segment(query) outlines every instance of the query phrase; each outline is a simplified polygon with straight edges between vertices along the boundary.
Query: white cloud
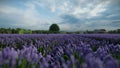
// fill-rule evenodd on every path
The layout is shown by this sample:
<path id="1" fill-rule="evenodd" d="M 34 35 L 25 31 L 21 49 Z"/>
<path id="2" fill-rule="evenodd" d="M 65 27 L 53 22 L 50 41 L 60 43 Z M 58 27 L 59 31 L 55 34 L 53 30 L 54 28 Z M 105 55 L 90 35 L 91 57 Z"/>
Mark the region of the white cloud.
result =
<path id="1" fill-rule="evenodd" d="M 103 12 L 104 12 L 108 9 L 105 7 L 107 7 L 110 2 L 111 1 L 105 1 L 103 2 L 99 2 L 101 3 L 95 2 L 85 3 L 84 6 L 85 4 L 84 8 L 82 5 L 79 5 L 74 7 L 72 12 L 70 13 L 77 17 L 80 18 L 92 18 L 97 16 L 101 16 Z M 84 2 L 86 1 L 81 1 Z"/>
<path id="2" fill-rule="evenodd" d="M 41 6 L 48 9 L 52 12 L 61 12 L 57 14 L 59 15 L 60 13 L 61 15 L 67 13 L 68 14 L 72 14 L 76 16 L 77 17 L 81 18 L 82 17 L 87 18 L 85 17 L 89 18 L 92 18 L 93 17 L 102 15 L 102 12 L 106 11 L 106 7 L 107 7 L 110 1 L 105 1 L 101 0 L 97 1 L 83 0 L 73 0 L 75 1 L 67 0 L 60 0 L 62 1 L 56 0 L 39 0 L 41 1 L 38 0 L 36 3 L 40 6 Z"/>
<path id="3" fill-rule="evenodd" d="M 97 5 L 90 11 L 89 15 L 92 17 L 96 16 L 100 16 L 102 13 L 102 12 L 106 11 L 106 6 L 108 6 L 109 2 L 110 1 L 106 1 L 106 2 L 101 3 Z"/>
<path id="4" fill-rule="evenodd" d="M 36 0 L 38 1 L 33 1 L 35 5 L 36 3 L 36 5 L 49 10 L 54 13 L 56 10 L 56 6 L 57 8 L 56 4 L 56 0 Z"/>
<path id="5" fill-rule="evenodd" d="M 70 24 L 60 24 L 60 28 L 63 28 L 60 30 L 70 30 L 72 28 Z"/>
<path id="6" fill-rule="evenodd" d="M 111 0 L 106 0 L 105 2 L 104 0 L 93 0 L 92 2 L 91 0 L 74 0 L 73 2 L 72 0 L 62 0 L 62 1 L 59 1 L 59 0 L 54 0 L 54 2 L 49 2 L 50 0 L 49 1 L 47 0 L 47 2 L 42 2 L 42 4 L 44 4 L 44 8 L 46 8 L 47 7 L 48 9 L 51 8 L 50 10 L 51 10 L 51 12 L 60 12 L 58 13 L 58 16 L 61 16 L 65 14 L 65 15 L 67 14 L 71 16 L 71 15 L 74 16 L 76 18 L 85 20 L 84 19 L 91 19 L 91 18 L 96 18 L 96 17 L 99 17 L 102 16 L 104 12 L 107 11 L 107 8 L 112 1 Z M 101 24 L 102 25 L 105 23 L 105 21 L 100 21 L 100 20 L 99 21 L 96 21 L 94 22 L 94 21 L 84 21 L 84 22 L 82 22 L 83 24 L 81 24 L 79 23 L 80 21 L 77 23 L 77 25 L 80 25 L 80 28 L 77 27 L 77 28 L 75 24 L 73 25 L 73 24 L 69 24 L 69 22 L 66 22 L 66 23 L 60 24 L 60 26 L 63 30 L 75 30 L 75 29 L 82 29 L 83 28 L 83 29 L 94 28 L 94 27 L 86 27 L 90 25 L 92 25 L 96 23 L 99 22 L 99 21 L 102 23 L 99 23 L 99 25 Z M 58 21 L 58 22 L 61 22 L 61 21 Z M 96 24 L 96 26 L 99 26 Z M 100 29 L 102 26 L 100 26 Z M 104 25 L 103 27 L 105 27 Z M 58 2 L 59 2 L 59 3 Z M 51 6 L 52 6 L 52 7 Z M 63 21 L 64 21 L 64 20 Z M 93 22 L 93 23 L 92 22 Z"/>
<path id="7" fill-rule="evenodd" d="M 89 14 L 91 14 L 89 15 L 93 17 L 94 16 L 99 16 L 102 11 L 103 13 L 106 9 L 102 7 L 102 4 L 99 5 L 98 5 L 92 10 L 91 10 Z"/>
<path id="8" fill-rule="evenodd" d="M 101 29 L 113 30 L 113 29 L 118 29 L 120 27 L 119 25 L 116 26 L 116 24 L 119 24 L 118 22 L 120 22 L 120 20 L 90 20 L 90 21 L 87 21 L 85 22 L 86 24 L 84 24 L 84 27 L 87 27 L 87 29 L 98 29 L 101 28 Z M 115 26 L 116 26 L 116 27 Z"/>
<path id="9" fill-rule="evenodd" d="M 0 13 L 11 14 L 15 14 L 24 12 L 21 10 L 17 10 L 19 9 L 7 6 L 2 6 L 4 5 L 0 6 Z"/>
<path id="10" fill-rule="evenodd" d="M 56 7 L 55 6 L 51 6 L 50 8 L 51 12 L 55 12 L 56 11 Z"/>
<path id="11" fill-rule="evenodd" d="M 64 3 L 57 6 L 59 6 L 58 9 L 64 13 L 65 12 L 69 11 L 71 6 L 69 3 L 70 2 L 62 2 Z"/>
<path id="12" fill-rule="evenodd" d="M 107 18 L 111 18 L 116 16 L 120 16 L 120 14 L 110 14 L 112 15 L 108 15 Z"/>
<path id="13" fill-rule="evenodd" d="M 36 9 L 36 4 L 28 2 L 24 4 L 25 8 L 26 9 L 21 9 L 16 7 L 6 6 L 5 5 L 1 6 L 0 7 L 0 14 L 4 15 L 4 17 L 5 15 L 7 20 L 7 18 L 13 20 L 11 21 L 17 22 L 13 24 L 14 26 L 23 27 L 29 27 L 30 29 L 30 27 L 34 28 L 34 27 L 39 25 L 40 26 L 41 24 L 41 27 L 37 27 L 43 29 L 42 25 L 43 27 L 45 23 L 46 24 L 50 24 L 51 22 L 47 19 L 42 18 L 40 14 Z M 11 22 L 10 24 L 12 24 Z M 9 25 L 8 23 L 7 25 Z M 46 29 L 45 27 L 44 29 Z"/>
<path id="14" fill-rule="evenodd" d="M 53 9 L 54 7 L 56 11 L 53 12 L 57 12 L 58 9 L 60 13 L 58 13 L 58 16 L 60 16 L 64 14 L 68 14 L 73 15 L 78 18 L 93 18 L 97 16 L 101 16 L 103 12 L 105 12 L 106 11 L 108 6 L 110 2 L 111 1 L 105 1 L 99 0 L 101 1 L 96 1 L 82 0 L 75 0 L 74 1 L 68 0 L 66 0 L 62 1 L 58 4 L 53 5 L 57 7 L 55 8 L 54 6 Z"/>
<path id="15" fill-rule="evenodd" d="M 90 28 L 86 26 L 88 26 L 96 23 L 99 21 L 83 21 L 82 22 L 84 24 L 78 23 L 80 22 L 82 21 L 78 21 L 77 20 L 77 25 L 80 25 L 80 28 L 76 27 L 76 24 L 72 25 L 74 24 L 68 24 L 71 22 L 67 22 L 64 24 L 62 23 L 61 25 L 60 23 L 64 21 L 65 20 L 60 20 L 63 19 L 59 16 L 65 15 L 72 16 L 73 20 L 75 18 L 82 20 L 90 19 L 98 17 L 103 16 L 104 12 L 107 11 L 107 7 L 108 7 L 110 3 L 114 2 L 115 4 L 114 0 L 106 0 L 107 1 L 101 0 L 91 0 L 93 1 L 89 0 L 31 0 L 33 1 L 29 1 L 25 3 L 24 4 L 24 8 L 19 8 L 19 6 L 15 7 L 15 6 L 0 5 L 0 14 L 4 15 L 5 17 L 6 15 L 6 18 L 16 21 L 16 24 L 13 25 L 17 25 L 26 27 L 37 28 L 46 29 L 46 27 L 54 22 L 59 24 L 60 26 L 63 30 L 68 30 L 83 29 L 81 28 L 85 29 Z M 106 17 L 108 18 L 110 18 L 116 15 L 113 14 L 108 16 Z M 99 24 L 103 24 L 105 21 L 101 21 L 99 22 L 104 22 Z M 41 14 L 44 13 L 44 10 L 46 14 Z M 120 0 L 115 0 L 117 2 Z M 39 11 L 37 10 L 40 9 Z M 41 11 L 42 13 L 40 13 Z M 49 15 L 50 13 L 50 17 Z M 40 26 L 41 25 L 43 26 Z"/>

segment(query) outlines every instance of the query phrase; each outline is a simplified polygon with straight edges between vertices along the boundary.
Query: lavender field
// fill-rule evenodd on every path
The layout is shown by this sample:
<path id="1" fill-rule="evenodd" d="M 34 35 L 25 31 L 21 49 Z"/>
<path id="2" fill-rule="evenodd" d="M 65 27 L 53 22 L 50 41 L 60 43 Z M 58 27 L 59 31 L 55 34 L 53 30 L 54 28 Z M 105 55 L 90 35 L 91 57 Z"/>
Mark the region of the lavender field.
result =
<path id="1" fill-rule="evenodd" d="M 0 68 L 120 68 L 120 34 L 1 34 L 0 37 Z"/>

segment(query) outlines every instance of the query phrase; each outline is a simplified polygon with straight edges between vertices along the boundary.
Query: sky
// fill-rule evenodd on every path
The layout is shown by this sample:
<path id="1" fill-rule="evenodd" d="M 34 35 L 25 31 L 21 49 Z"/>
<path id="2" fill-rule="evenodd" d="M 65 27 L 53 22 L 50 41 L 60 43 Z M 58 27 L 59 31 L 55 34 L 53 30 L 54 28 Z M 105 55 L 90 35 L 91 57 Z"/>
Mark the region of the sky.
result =
<path id="1" fill-rule="evenodd" d="M 36 30 L 48 30 L 50 25 L 54 23 L 58 24 L 62 32 L 63 31 L 71 31 L 88 30 L 101 29 L 112 30 L 120 28 L 120 0 L 0 0 L 0 27 L 3 28 L 22 28 Z"/>

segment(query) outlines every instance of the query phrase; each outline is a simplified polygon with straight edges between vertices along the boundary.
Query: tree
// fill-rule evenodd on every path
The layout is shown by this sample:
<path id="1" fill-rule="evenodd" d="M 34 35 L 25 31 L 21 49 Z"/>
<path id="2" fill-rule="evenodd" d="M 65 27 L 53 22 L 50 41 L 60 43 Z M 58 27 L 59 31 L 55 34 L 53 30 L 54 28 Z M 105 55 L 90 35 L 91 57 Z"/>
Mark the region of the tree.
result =
<path id="1" fill-rule="evenodd" d="M 20 29 L 19 32 L 19 34 L 24 34 L 25 32 L 25 30 L 24 29 Z"/>
<path id="2" fill-rule="evenodd" d="M 16 29 L 11 29 L 12 34 L 13 34 L 17 33 Z"/>
<path id="3" fill-rule="evenodd" d="M 117 29 L 117 33 L 120 33 L 120 29 Z"/>
<path id="4" fill-rule="evenodd" d="M 59 26 L 56 24 L 52 24 L 49 29 L 49 31 L 54 33 L 58 33 L 60 30 Z"/>
<path id="5" fill-rule="evenodd" d="M 32 34 L 32 30 L 25 30 L 24 28 L 24 33 L 27 34 Z"/>
<path id="6" fill-rule="evenodd" d="M 12 33 L 11 28 L 7 28 L 9 29 L 6 29 L 7 34 L 11 34 Z"/>

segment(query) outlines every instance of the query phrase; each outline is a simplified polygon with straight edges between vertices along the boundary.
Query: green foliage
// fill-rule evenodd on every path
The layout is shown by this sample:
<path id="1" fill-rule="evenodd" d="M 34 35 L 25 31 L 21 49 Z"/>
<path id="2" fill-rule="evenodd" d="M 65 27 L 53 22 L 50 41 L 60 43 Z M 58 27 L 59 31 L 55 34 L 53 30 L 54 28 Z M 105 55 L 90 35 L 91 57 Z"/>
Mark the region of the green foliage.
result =
<path id="1" fill-rule="evenodd" d="M 32 30 L 28 30 L 28 34 L 32 34 Z"/>
<path id="2" fill-rule="evenodd" d="M 24 30 L 22 29 L 20 29 L 19 32 L 19 34 L 24 34 Z"/>
<path id="3" fill-rule="evenodd" d="M 91 47 L 94 52 L 97 51 L 97 47 L 93 46 Z"/>
<path id="4" fill-rule="evenodd" d="M 76 60 L 77 59 L 81 65 L 83 63 L 84 59 L 79 56 L 77 52 L 74 52 L 74 56 Z"/>
<path id="5" fill-rule="evenodd" d="M 120 55 L 118 55 L 117 58 L 120 62 Z"/>
<path id="6" fill-rule="evenodd" d="M 31 32 L 34 34 L 49 34 L 50 32 L 46 30 L 35 30 Z"/>
<path id="7" fill-rule="evenodd" d="M 0 34 L 46 34 L 55 33 L 68 34 L 78 34 L 81 32 L 79 31 L 72 32 L 64 31 L 60 31 L 60 29 L 58 25 L 56 24 L 52 24 L 49 28 L 49 30 L 32 30 L 28 29 L 16 28 L 0 28 Z M 99 30 L 102 31 L 103 34 L 104 32 L 107 33 L 120 34 L 120 29 L 113 30 L 107 31 L 104 29 Z M 87 31 L 89 30 L 86 31 L 81 33 L 86 33 L 84 34 L 90 33 L 94 33 L 94 31 Z M 98 33 L 99 33 L 99 32 L 98 31 Z"/>
<path id="8" fill-rule="evenodd" d="M 120 55 L 117 55 L 111 52 L 111 55 L 116 59 L 120 61 Z"/>
<path id="9" fill-rule="evenodd" d="M 111 30 L 107 32 L 109 33 L 118 33 L 119 34 L 120 33 L 120 29 L 116 29 L 118 30 Z"/>
<path id="10" fill-rule="evenodd" d="M 6 44 L 0 44 L 0 48 L 5 48 L 6 46 Z"/>
<path id="11" fill-rule="evenodd" d="M 57 24 L 53 24 L 49 27 L 49 31 L 53 33 L 58 33 L 60 30 L 59 26 Z"/>
<path id="12" fill-rule="evenodd" d="M 40 51 L 45 58 L 46 54 L 46 53 L 43 47 L 39 47 L 38 50 L 39 53 Z"/>
<path id="13" fill-rule="evenodd" d="M 74 64 L 72 64 L 72 68 L 76 68 L 76 65 Z"/>
<path id="14" fill-rule="evenodd" d="M 24 59 L 20 61 L 22 62 L 21 63 L 18 67 L 19 68 L 26 68 L 27 62 L 28 61 Z"/>
<path id="15" fill-rule="evenodd" d="M 20 50 L 24 47 L 20 46 L 23 44 L 18 43 L 17 41 L 16 44 L 17 49 L 21 49 Z"/>
<path id="16" fill-rule="evenodd" d="M 8 28 L 0 28 L 0 34 L 32 34 L 32 30 L 23 29 L 19 28 L 14 29 Z"/>
<path id="17" fill-rule="evenodd" d="M 38 49 L 38 53 L 39 52 L 43 53 L 43 47 L 39 47 Z"/>
<path id="18" fill-rule="evenodd" d="M 4 64 L 3 63 L 2 68 L 8 68 L 9 67 L 8 64 Z"/>
<path id="19" fill-rule="evenodd" d="M 69 60 L 69 59 L 68 55 L 64 54 L 63 57 L 65 61 Z"/>
<path id="20" fill-rule="evenodd" d="M 2 48 L 0 48 L 0 51 L 2 51 Z"/>

